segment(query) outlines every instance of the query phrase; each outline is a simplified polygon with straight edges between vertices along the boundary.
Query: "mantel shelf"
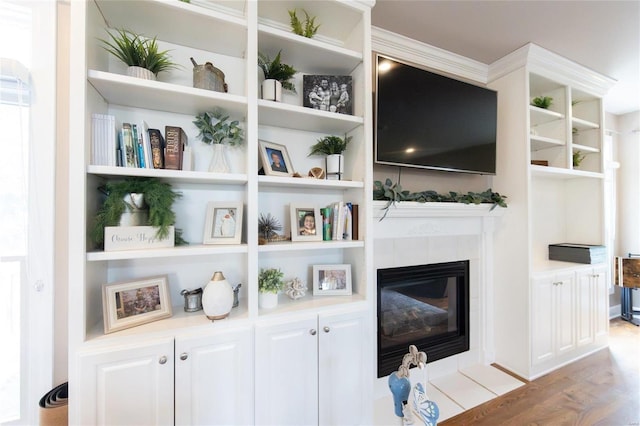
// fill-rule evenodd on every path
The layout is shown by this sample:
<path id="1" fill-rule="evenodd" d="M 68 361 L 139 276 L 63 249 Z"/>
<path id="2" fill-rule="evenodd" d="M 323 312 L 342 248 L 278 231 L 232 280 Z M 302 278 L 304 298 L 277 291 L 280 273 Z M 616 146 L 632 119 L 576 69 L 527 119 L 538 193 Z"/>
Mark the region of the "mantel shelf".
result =
<path id="1" fill-rule="evenodd" d="M 472 204 L 441 202 L 428 202 L 424 203 L 416 202 L 397 202 L 390 206 L 384 220 L 392 218 L 440 218 L 463 217 L 472 217 L 503 216 L 505 209 L 488 203 L 476 204 Z M 381 219 L 385 214 L 385 209 L 387 205 L 388 201 L 375 201 L 372 203 L 374 219 Z"/>

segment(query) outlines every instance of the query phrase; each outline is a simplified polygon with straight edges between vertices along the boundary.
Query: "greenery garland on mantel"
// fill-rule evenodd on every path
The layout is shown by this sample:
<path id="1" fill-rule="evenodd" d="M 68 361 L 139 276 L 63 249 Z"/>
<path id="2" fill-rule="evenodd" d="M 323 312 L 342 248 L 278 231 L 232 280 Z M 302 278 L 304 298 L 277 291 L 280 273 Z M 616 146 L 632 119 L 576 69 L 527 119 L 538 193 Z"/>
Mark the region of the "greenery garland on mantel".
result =
<path id="1" fill-rule="evenodd" d="M 383 220 L 387 215 L 389 207 L 397 202 L 404 201 L 409 201 L 425 203 L 428 202 L 442 202 L 472 204 L 488 203 L 493 204 L 490 211 L 498 206 L 506 208 L 507 205 L 505 200 L 507 197 L 491 190 L 490 188 L 483 192 L 475 192 L 459 193 L 451 191 L 446 194 L 440 194 L 433 190 L 429 190 L 418 192 L 411 192 L 407 190 L 403 190 L 399 183 L 393 183 L 388 177 L 383 184 L 381 181 L 374 181 L 373 199 L 379 201 L 387 201 L 387 205 L 384 208 L 385 212 L 380 220 Z"/>

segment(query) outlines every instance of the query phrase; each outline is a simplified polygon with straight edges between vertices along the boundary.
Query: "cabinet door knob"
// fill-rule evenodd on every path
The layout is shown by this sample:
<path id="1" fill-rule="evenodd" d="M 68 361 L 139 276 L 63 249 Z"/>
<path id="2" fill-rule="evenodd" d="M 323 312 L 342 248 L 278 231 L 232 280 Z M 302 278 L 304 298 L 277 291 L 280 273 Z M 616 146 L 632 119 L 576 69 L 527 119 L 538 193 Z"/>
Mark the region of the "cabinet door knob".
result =
<path id="1" fill-rule="evenodd" d="M 159 363 L 163 365 L 167 362 L 167 356 L 161 356 L 159 359 Z"/>
<path id="2" fill-rule="evenodd" d="M 325 333 L 331 332 L 330 331 L 330 327 L 326 326 L 325 325 L 323 329 Z"/>
<path id="3" fill-rule="evenodd" d="M 181 352 L 180 359 L 184 361 L 185 360 L 188 358 L 188 354 L 185 352 L 183 352 L 182 354 Z"/>
<path id="4" fill-rule="evenodd" d="M 308 332 L 313 336 L 315 336 L 317 332 L 316 331 L 315 329 L 312 329 Z"/>

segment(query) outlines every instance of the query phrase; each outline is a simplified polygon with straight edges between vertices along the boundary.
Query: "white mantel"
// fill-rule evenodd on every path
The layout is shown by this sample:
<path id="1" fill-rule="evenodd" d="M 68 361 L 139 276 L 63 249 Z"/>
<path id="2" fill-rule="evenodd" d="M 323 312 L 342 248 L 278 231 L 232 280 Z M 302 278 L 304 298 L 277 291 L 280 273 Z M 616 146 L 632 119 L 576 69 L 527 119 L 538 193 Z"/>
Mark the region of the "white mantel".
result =
<path id="1" fill-rule="evenodd" d="M 494 361 L 493 310 L 493 232 L 507 209 L 488 204 L 439 203 L 399 202 L 391 205 L 385 215 L 386 201 L 374 201 L 373 206 L 374 269 L 463 260 L 470 260 L 470 348 L 467 352 L 428 364 L 429 380 L 447 375 L 477 364 L 488 365 Z M 376 392 L 380 397 L 386 393 L 386 379 L 382 378 L 377 381 Z"/>

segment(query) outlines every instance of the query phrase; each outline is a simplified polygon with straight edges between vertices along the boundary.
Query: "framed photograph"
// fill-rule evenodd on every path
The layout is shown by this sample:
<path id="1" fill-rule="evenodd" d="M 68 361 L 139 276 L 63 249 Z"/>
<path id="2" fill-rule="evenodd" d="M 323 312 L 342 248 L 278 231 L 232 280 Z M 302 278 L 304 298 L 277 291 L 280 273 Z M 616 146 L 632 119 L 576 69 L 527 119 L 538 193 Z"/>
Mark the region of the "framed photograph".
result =
<path id="1" fill-rule="evenodd" d="M 286 146 L 270 142 L 260 140 L 259 145 L 260 157 L 265 175 L 278 176 L 292 176 L 294 172 L 293 166 L 289 157 Z"/>
<path id="2" fill-rule="evenodd" d="M 241 244 L 243 211 L 243 204 L 240 202 L 208 202 L 207 207 L 203 244 Z"/>
<path id="3" fill-rule="evenodd" d="M 168 277 L 164 275 L 140 280 L 108 284 L 103 286 L 103 302 L 104 332 L 107 334 L 165 318 L 171 317 L 172 311 L 168 285 Z"/>
<path id="4" fill-rule="evenodd" d="M 313 265 L 313 292 L 314 296 L 321 295 L 352 295 L 351 269 L 351 265 L 347 264 L 336 264 L 334 265 Z"/>
<path id="5" fill-rule="evenodd" d="M 303 75 L 303 106 L 319 110 L 352 115 L 353 113 L 353 85 L 351 76 L 327 75 Z"/>
<path id="6" fill-rule="evenodd" d="M 292 241 L 322 241 L 322 219 L 319 207 L 315 207 L 307 205 L 290 204 L 291 232 L 291 237 Z"/>

